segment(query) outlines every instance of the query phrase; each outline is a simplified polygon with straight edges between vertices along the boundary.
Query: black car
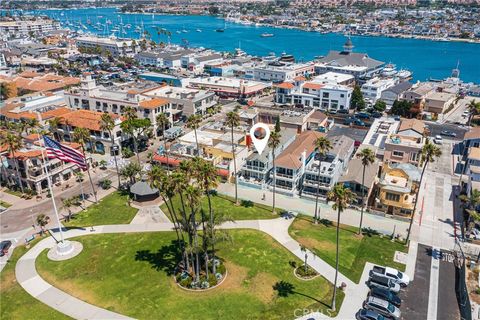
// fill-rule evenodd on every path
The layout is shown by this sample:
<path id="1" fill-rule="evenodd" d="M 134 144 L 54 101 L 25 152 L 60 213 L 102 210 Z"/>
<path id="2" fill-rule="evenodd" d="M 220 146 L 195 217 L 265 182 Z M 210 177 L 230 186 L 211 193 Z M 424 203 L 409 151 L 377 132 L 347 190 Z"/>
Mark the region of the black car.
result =
<path id="1" fill-rule="evenodd" d="M 401 307 L 401 299 L 394 293 L 386 289 L 375 287 L 373 287 L 370 292 L 369 295 L 375 297 L 380 298 L 387 301 L 391 303 L 397 307 Z"/>
<path id="2" fill-rule="evenodd" d="M 8 253 L 8 251 L 12 244 L 12 242 L 8 240 L 4 241 L 3 240 L 0 244 L 0 257 L 3 256 Z"/>
<path id="3" fill-rule="evenodd" d="M 386 320 L 385 317 L 376 312 L 376 311 L 364 309 L 362 309 L 358 311 L 356 315 L 356 319 L 361 320 Z"/>
<path id="4" fill-rule="evenodd" d="M 355 116 L 359 119 L 366 119 L 366 120 L 370 119 L 371 115 L 367 113 L 363 112 L 359 112 L 361 113 L 356 113 Z"/>
<path id="5" fill-rule="evenodd" d="M 380 112 L 376 112 L 376 111 L 372 113 L 372 117 L 375 118 L 380 118 L 384 115 Z"/>

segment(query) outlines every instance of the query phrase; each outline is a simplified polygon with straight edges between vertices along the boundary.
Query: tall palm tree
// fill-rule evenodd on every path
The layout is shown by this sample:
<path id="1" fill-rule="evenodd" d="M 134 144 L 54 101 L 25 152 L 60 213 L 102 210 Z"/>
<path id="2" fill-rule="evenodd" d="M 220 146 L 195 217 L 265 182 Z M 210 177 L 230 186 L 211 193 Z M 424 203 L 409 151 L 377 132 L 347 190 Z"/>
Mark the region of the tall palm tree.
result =
<path id="1" fill-rule="evenodd" d="M 156 120 L 157 125 L 162 127 L 162 139 L 164 143 L 164 147 L 166 158 L 167 166 L 168 170 L 170 168 L 169 159 L 169 152 L 167 149 L 167 143 L 165 138 L 165 134 L 166 128 L 169 123 L 169 120 L 165 113 L 161 113 L 157 115 Z"/>
<path id="2" fill-rule="evenodd" d="M 422 148 L 421 153 L 421 163 L 423 163 L 423 167 L 421 175 L 419 184 L 417 189 L 415 201 L 410 221 L 406 240 L 406 244 L 408 243 L 410 236 L 413 222 L 418 201 L 418 197 L 423 179 L 424 174 L 427 167 L 430 162 L 434 162 L 436 159 L 440 157 L 442 153 L 439 147 L 433 144 L 427 139 L 425 144 Z"/>
<path id="3" fill-rule="evenodd" d="M 230 127 L 231 129 L 231 138 L 232 154 L 234 166 L 235 191 L 235 202 L 237 205 L 239 204 L 238 199 L 237 171 L 236 166 L 235 145 L 234 136 L 234 128 L 240 125 L 240 117 L 238 113 L 234 111 L 232 111 L 227 113 L 226 125 Z"/>
<path id="4" fill-rule="evenodd" d="M 90 165 L 88 161 L 87 160 L 85 148 L 86 143 L 90 141 L 90 132 L 88 129 L 84 128 L 76 127 L 74 130 L 73 135 L 74 141 L 80 144 L 82 149 L 82 152 L 86 161 L 87 168 L 87 172 L 93 193 L 96 204 L 98 201 L 96 192 L 91 176 L 90 169 Z"/>
<path id="5" fill-rule="evenodd" d="M 362 198 L 361 211 L 361 215 L 358 233 L 360 235 L 362 232 L 362 227 L 363 217 L 365 202 L 365 186 L 364 188 L 365 175 L 366 167 L 374 163 L 375 159 L 375 155 L 373 151 L 369 148 L 363 148 L 359 154 L 363 167 L 362 176 Z"/>
<path id="6" fill-rule="evenodd" d="M 60 141 L 63 140 L 60 136 L 58 132 L 58 130 L 62 123 L 62 119 L 59 117 L 55 117 L 49 120 L 48 119 L 48 124 L 50 128 L 50 129 L 53 133 L 54 138 L 60 140 Z"/>
<path id="7" fill-rule="evenodd" d="M 467 121 L 468 126 L 470 126 L 472 120 L 475 115 L 479 115 L 480 113 L 480 102 L 476 102 L 476 100 L 472 99 L 474 100 L 471 100 L 467 107 L 470 113 L 469 114 L 468 123 Z"/>
<path id="8" fill-rule="evenodd" d="M 195 280 L 198 282 L 200 278 L 199 247 L 198 242 L 198 226 L 196 222 L 196 214 L 198 211 L 200 205 L 201 195 L 201 190 L 193 185 L 188 185 L 185 191 L 186 198 L 190 211 L 189 221 L 191 225 L 192 234 L 193 238 L 193 246 L 195 254 Z"/>
<path id="9" fill-rule="evenodd" d="M 122 168 L 120 172 L 121 176 L 125 177 L 126 178 L 130 181 L 130 185 L 134 184 L 136 181 L 136 177 L 142 172 L 142 168 L 140 164 L 135 162 L 130 162 Z"/>
<path id="10" fill-rule="evenodd" d="M 21 176 L 19 170 L 19 165 L 18 160 L 15 155 L 16 152 L 23 147 L 23 144 L 21 136 L 13 133 L 9 131 L 6 132 L 0 136 L 0 145 L 6 145 L 8 149 L 10 156 L 14 159 L 16 174 L 17 172 L 17 178 L 18 184 L 21 190 L 22 194 L 24 193 L 23 182 L 22 184 Z"/>
<path id="11" fill-rule="evenodd" d="M 336 298 L 337 286 L 339 263 L 339 233 L 341 213 L 345 210 L 352 201 L 354 199 L 354 195 L 352 191 L 342 185 L 338 184 L 333 187 L 333 188 L 328 194 L 328 199 L 333 202 L 332 208 L 337 211 L 336 234 L 336 264 L 335 269 L 334 288 L 332 300 L 332 310 L 335 311 L 336 309 Z"/>
<path id="12" fill-rule="evenodd" d="M 198 141 L 197 133 L 197 129 L 198 129 L 201 122 L 201 116 L 199 115 L 193 114 L 187 118 L 187 127 L 193 129 L 194 131 L 195 138 L 196 144 L 196 155 L 198 156 L 200 153 L 200 149 Z"/>
<path id="13" fill-rule="evenodd" d="M 314 219 L 314 223 L 317 224 L 320 217 L 318 211 L 319 190 L 320 188 L 321 165 L 322 157 L 323 159 L 332 148 L 331 142 L 325 137 L 320 137 L 315 140 L 315 148 L 317 152 L 319 155 L 319 164 L 318 169 L 317 184 L 316 193 L 315 206 Z"/>
<path id="14" fill-rule="evenodd" d="M 276 175 L 275 156 L 275 152 L 276 148 L 280 145 L 280 141 L 281 135 L 279 131 L 274 131 L 270 133 L 270 135 L 268 143 L 269 148 L 271 148 L 272 152 L 272 162 L 273 166 L 272 170 L 273 174 L 273 190 L 272 205 L 272 209 L 273 207 L 272 213 L 275 214 L 275 210 L 276 190 Z"/>
<path id="15" fill-rule="evenodd" d="M 107 113 L 103 113 L 100 120 L 100 128 L 102 131 L 106 131 L 108 132 L 111 139 L 111 148 L 113 148 L 114 144 L 114 137 L 113 132 L 112 132 L 115 127 L 115 121 L 111 115 L 111 114 Z M 118 189 L 120 189 L 121 185 L 120 173 L 119 170 L 117 160 L 116 150 L 113 150 L 114 162 L 115 164 L 118 181 Z"/>

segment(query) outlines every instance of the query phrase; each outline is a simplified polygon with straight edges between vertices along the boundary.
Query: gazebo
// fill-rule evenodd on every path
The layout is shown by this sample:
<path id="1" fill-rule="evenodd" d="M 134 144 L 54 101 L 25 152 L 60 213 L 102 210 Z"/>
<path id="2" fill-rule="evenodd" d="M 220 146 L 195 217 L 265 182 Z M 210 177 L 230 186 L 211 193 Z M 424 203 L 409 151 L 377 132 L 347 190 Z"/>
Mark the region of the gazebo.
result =
<path id="1" fill-rule="evenodd" d="M 153 200 L 157 198 L 159 194 L 159 190 L 156 188 L 152 188 L 149 183 L 144 180 L 142 180 L 137 182 L 130 187 L 130 192 L 133 196 L 135 201 L 148 201 Z"/>

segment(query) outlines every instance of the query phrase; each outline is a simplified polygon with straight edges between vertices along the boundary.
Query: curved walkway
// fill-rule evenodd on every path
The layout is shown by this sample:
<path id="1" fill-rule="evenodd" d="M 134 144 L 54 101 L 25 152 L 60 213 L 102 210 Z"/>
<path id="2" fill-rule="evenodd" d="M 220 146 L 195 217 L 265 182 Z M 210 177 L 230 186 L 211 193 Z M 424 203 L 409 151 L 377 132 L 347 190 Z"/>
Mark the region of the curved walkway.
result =
<path id="1" fill-rule="evenodd" d="M 35 260 L 43 250 L 54 247 L 56 243 L 52 236 L 41 241 L 37 244 L 18 260 L 15 270 L 17 281 L 30 295 L 52 308 L 73 318 L 80 319 L 130 319 L 129 317 L 89 304 L 70 295 L 54 287 L 41 278 L 35 267 Z M 304 260 L 304 253 L 300 249 L 300 245 L 288 233 L 288 229 L 293 220 L 287 220 L 279 218 L 271 220 L 246 220 L 223 224 L 221 228 L 230 229 L 254 229 L 267 233 L 300 259 Z M 347 285 L 344 300 L 339 313 L 336 318 L 341 319 L 353 319 L 356 312 L 360 309 L 368 291 L 368 287 L 364 284 L 368 276 L 368 271 L 371 265 L 366 264 L 360 283 L 356 284 L 339 272 L 338 285 L 343 282 Z M 173 223 L 150 223 L 148 224 L 107 225 L 90 228 L 70 229 L 64 232 L 65 238 L 70 238 L 94 234 L 117 233 L 134 233 L 166 231 L 172 231 Z M 333 284 L 335 273 L 335 269 L 308 250 L 308 264 L 329 281 Z M 333 319 L 314 310 L 305 310 L 309 311 L 294 315 L 299 317 L 305 314 L 305 318 L 328 319 Z M 54 234 L 59 231 L 51 230 Z"/>

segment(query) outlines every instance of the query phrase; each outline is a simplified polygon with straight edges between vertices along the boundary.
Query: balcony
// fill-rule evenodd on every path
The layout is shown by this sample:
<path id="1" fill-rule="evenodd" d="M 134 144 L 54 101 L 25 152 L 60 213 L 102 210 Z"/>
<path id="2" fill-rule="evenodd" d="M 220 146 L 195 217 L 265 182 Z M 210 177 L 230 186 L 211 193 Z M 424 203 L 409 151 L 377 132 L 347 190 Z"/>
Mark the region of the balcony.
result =
<path id="1" fill-rule="evenodd" d="M 244 165 L 242 169 L 247 170 L 253 171 L 261 173 L 265 173 L 269 170 L 267 168 L 263 167 L 254 166 L 248 165 Z"/>
<path id="2" fill-rule="evenodd" d="M 292 176 L 292 175 L 283 174 L 279 173 L 276 173 L 275 176 L 277 178 L 291 180 L 295 180 L 297 179 L 297 175 Z M 272 176 L 273 178 L 273 175 Z"/>

